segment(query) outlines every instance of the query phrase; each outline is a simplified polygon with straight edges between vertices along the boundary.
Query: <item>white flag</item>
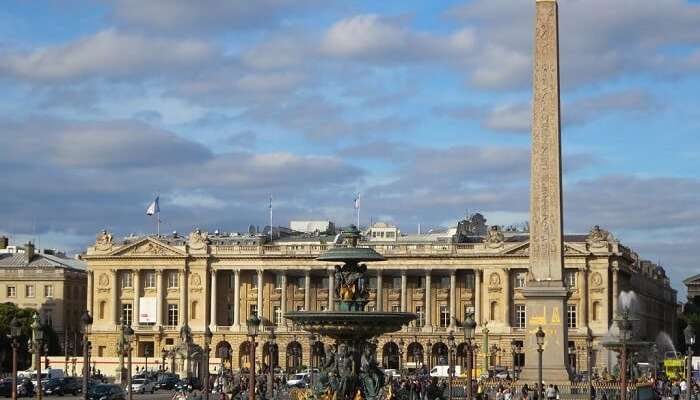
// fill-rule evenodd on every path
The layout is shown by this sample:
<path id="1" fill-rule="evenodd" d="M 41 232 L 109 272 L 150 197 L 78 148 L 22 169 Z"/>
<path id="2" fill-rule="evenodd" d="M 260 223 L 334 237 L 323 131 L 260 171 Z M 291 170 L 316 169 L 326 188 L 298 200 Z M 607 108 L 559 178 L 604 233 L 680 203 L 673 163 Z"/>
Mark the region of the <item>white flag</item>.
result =
<path id="1" fill-rule="evenodd" d="M 359 192 L 357 196 L 354 200 L 354 207 L 355 209 L 359 209 L 360 207 L 360 196 Z"/>
<path id="2" fill-rule="evenodd" d="M 146 211 L 147 216 L 148 215 L 153 215 L 157 213 L 159 213 L 160 209 L 159 208 L 159 196 L 157 196 L 153 202 L 149 205 Z"/>

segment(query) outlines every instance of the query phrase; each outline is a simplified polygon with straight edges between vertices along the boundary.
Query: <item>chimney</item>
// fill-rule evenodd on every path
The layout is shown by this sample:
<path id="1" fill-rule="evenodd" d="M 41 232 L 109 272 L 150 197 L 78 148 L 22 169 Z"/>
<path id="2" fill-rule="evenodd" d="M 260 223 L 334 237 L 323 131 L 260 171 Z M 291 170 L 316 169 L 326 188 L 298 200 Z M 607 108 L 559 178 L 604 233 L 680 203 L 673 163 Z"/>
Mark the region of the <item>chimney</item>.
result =
<path id="1" fill-rule="evenodd" d="M 9 244 L 9 239 L 5 236 L 0 236 L 0 250 L 6 250 Z"/>
<path id="2" fill-rule="evenodd" d="M 35 254 L 35 248 L 34 244 L 30 241 L 26 244 L 25 248 L 25 252 L 28 262 L 31 262 Z"/>

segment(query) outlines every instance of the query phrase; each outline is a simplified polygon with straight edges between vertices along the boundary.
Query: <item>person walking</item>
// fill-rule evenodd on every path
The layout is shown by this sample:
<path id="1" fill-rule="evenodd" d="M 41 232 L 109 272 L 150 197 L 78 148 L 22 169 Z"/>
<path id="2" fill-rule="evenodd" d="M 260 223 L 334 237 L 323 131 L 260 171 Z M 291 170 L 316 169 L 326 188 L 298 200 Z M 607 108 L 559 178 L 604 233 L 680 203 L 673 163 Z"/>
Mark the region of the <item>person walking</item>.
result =
<path id="1" fill-rule="evenodd" d="M 547 400 L 556 400 L 556 392 L 552 384 L 550 384 L 545 390 L 545 396 Z"/>

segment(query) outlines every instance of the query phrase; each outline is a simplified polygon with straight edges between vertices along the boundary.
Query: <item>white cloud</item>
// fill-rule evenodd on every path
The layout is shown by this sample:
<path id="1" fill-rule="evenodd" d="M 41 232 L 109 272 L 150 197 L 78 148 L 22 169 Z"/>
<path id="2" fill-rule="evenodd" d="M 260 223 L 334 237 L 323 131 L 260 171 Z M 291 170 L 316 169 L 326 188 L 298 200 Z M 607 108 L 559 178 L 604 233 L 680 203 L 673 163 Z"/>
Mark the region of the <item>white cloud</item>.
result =
<path id="1" fill-rule="evenodd" d="M 26 53 L 11 53 L 0 57 L 0 72 L 25 79 L 54 81 L 89 78 L 93 77 L 104 78 L 133 76 L 145 73 L 162 73 L 161 69 L 167 70 L 206 63 L 214 54 L 212 46 L 205 42 L 188 39 L 172 39 L 148 37 L 143 35 L 108 29 L 63 45 L 43 48 Z"/>

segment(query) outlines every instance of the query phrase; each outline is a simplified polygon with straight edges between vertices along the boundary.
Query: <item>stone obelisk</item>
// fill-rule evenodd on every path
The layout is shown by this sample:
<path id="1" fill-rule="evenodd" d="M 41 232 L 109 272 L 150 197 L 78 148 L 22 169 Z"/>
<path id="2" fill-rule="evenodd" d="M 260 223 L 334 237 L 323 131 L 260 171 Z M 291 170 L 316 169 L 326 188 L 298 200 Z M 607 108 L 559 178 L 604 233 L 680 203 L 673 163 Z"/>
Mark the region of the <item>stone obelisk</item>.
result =
<path id="1" fill-rule="evenodd" d="M 543 375 L 546 383 L 567 382 L 570 378 L 568 370 L 566 308 L 567 292 L 563 280 L 564 263 L 563 258 L 562 187 L 560 115 L 559 60 L 558 31 L 558 5 L 556 0 L 536 0 L 533 82 L 533 107 L 531 175 L 530 234 L 529 253 L 530 269 L 527 285 L 523 292 L 526 300 L 527 332 L 525 344 L 525 364 L 521 378 L 529 382 L 537 381 L 538 372 L 538 348 L 535 334 L 541 326 L 545 334 L 543 353 Z"/>

